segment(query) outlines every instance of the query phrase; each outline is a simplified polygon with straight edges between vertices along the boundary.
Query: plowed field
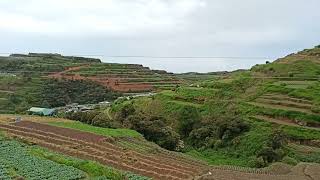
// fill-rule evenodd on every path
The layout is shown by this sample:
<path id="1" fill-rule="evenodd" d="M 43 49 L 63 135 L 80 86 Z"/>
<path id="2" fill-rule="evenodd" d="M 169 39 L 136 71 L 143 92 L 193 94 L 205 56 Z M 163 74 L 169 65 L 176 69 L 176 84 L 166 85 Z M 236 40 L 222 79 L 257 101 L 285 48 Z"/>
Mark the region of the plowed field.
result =
<path id="1" fill-rule="evenodd" d="M 182 156 L 176 157 L 171 156 L 166 152 L 162 152 L 151 154 L 142 153 L 137 151 L 130 150 L 116 145 L 106 137 L 80 131 L 64 128 L 56 127 L 44 124 L 26 121 L 22 121 L 14 124 L 0 124 L 0 129 L 6 131 L 10 134 L 33 142 L 39 145 L 55 151 L 85 159 L 94 160 L 106 165 L 125 171 L 129 171 L 156 179 L 190 179 L 207 171 L 208 167 L 204 164 Z"/>

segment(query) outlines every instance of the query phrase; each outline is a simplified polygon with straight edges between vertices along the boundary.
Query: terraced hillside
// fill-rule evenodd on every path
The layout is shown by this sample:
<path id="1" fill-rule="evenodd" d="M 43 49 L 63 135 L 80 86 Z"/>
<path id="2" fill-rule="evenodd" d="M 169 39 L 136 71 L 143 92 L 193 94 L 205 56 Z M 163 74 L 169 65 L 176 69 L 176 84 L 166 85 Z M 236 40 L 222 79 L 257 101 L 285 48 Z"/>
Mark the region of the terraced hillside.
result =
<path id="1" fill-rule="evenodd" d="M 111 113 L 116 116 L 132 110 L 126 119 L 120 119 L 148 137 L 149 133 L 147 129 L 149 122 L 147 117 L 152 117 L 151 121 L 161 122 L 163 127 L 174 130 L 185 144 L 185 153 L 194 157 L 205 161 L 212 165 L 233 165 L 245 167 L 264 167 L 280 161 L 289 164 L 296 164 L 300 162 L 307 162 L 320 163 L 319 154 L 317 150 L 320 146 L 320 91 L 319 74 L 320 64 L 319 47 L 299 52 L 273 62 L 255 66 L 250 70 L 216 74 L 208 74 L 206 78 L 200 79 L 201 74 L 184 74 L 188 84 L 173 89 L 160 92 L 152 97 L 147 97 L 116 103 L 111 107 Z M 135 127 L 134 118 L 139 119 L 141 126 L 145 125 L 146 129 Z M 155 142 L 161 144 L 157 139 L 149 138 Z M 254 175 L 247 178 L 258 178 Z M 213 176 L 218 179 L 223 177 Z M 280 176 L 276 178 L 286 178 Z"/>
<path id="2" fill-rule="evenodd" d="M 272 117 L 271 115 L 265 114 L 264 115 L 262 111 L 262 116 L 259 116 L 259 119 L 262 119 L 280 123 L 282 123 L 294 126 L 299 126 L 316 129 L 320 128 L 320 121 L 316 119 L 320 114 L 312 110 L 313 106 L 314 106 L 311 101 L 305 99 L 293 98 L 288 96 L 277 94 L 266 94 L 259 97 L 252 102 L 248 103 L 250 104 L 263 109 L 270 109 L 269 112 L 274 111 L 280 111 L 289 113 L 294 114 L 300 114 L 301 116 L 312 117 L 308 119 L 299 118 L 299 116 L 292 115 L 292 117 L 279 114 Z M 266 111 L 268 110 L 263 110 Z"/>
<path id="3" fill-rule="evenodd" d="M 88 80 L 96 82 L 112 90 L 122 92 L 132 92 L 151 91 L 158 87 L 175 87 L 175 85 L 182 83 L 172 74 L 159 70 L 151 70 L 147 67 L 143 67 L 142 65 L 130 64 L 102 63 L 100 59 L 68 56 L 63 56 L 59 54 L 41 54 L 31 53 L 27 55 L 15 54 L 5 57 L 0 57 L 0 71 L 3 72 L 17 74 L 29 74 L 37 75 L 41 74 L 44 77 L 74 80 Z"/>
<path id="4" fill-rule="evenodd" d="M 58 73 L 50 74 L 49 77 L 61 79 L 62 78 L 73 80 L 90 80 L 98 83 L 102 85 L 115 91 L 124 92 L 134 92 L 149 91 L 153 90 L 157 87 L 163 87 L 161 86 L 169 87 L 173 87 L 181 82 L 174 77 L 175 76 L 170 75 L 165 72 L 158 73 L 140 65 L 110 64 L 95 64 L 93 65 L 87 65 L 69 68 L 64 71 Z"/>
<path id="5" fill-rule="evenodd" d="M 12 112 L 22 107 L 21 99 L 14 96 L 17 92 L 29 95 L 24 97 L 27 103 L 34 101 L 36 97 L 44 91 L 46 96 L 38 96 L 43 100 L 40 104 L 49 104 L 53 102 L 62 102 L 74 98 L 80 101 L 99 100 L 110 96 L 96 97 L 90 95 L 106 93 L 100 88 L 124 92 L 131 91 L 135 87 L 137 91 L 152 90 L 157 86 L 164 90 L 149 96 L 133 98 L 120 98 L 106 109 L 98 109 L 93 111 L 69 114 L 65 116 L 76 121 L 60 120 L 45 121 L 24 118 L 23 122 L 1 123 L 0 129 L 12 136 L 64 154 L 98 162 L 124 171 L 128 171 L 157 179 L 227 179 L 319 179 L 317 163 L 320 163 L 320 70 L 319 47 L 293 54 L 270 63 L 255 66 L 250 70 L 227 73 L 189 74 L 172 75 L 161 71 L 154 71 L 138 65 L 126 65 L 102 63 L 81 59 L 81 62 L 74 59 L 58 70 L 48 69 L 49 65 L 43 67 L 35 62 L 9 64 L 7 60 L 3 65 L 12 72 L 6 72 L 1 85 L 2 107 L 13 107 Z M 32 71 L 31 78 L 26 74 L 12 74 L 17 67 L 27 70 L 31 65 L 43 70 Z M 38 92 L 36 88 L 44 80 L 49 80 L 49 85 L 44 87 Z M 262 168 L 272 167 L 280 162 L 282 164 L 271 171 Z M 181 85 L 176 77 L 186 79 Z M 48 62 L 54 61 L 56 55 L 51 55 Z M 58 94 L 51 93 L 52 89 L 63 93 Z M 12 106 L 12 102 L 20 102 L 19 106 Z M 83 82 L 95 83 L 94 87 Z M 85 89 L 96 89 L 93 93 Z M 110 129 L 108 128 L 128 128 L 132 129 Z M 164 149 L 181 152 L 172 152 Z M 93 127 L 92 125 L 105 127 Z"/>
<path id="6" fill-rule="evenodd" d="M 66 104 L 77 103 L 83 104 L 96 103 L 103 101 L 113 101 L 123 93 L 130 93 L 154 91 L 165 89 L 172 89 L 183 82 L 174 75 L 160 70 L 152 70 L 141 65 L 131 64 L 102 63 L 100 59 L 89 58 L 68 56 L 63 56 L 59 54 L 39 54 L 31 53 L 27 55 L 15 54 L 5 57 L 0 57 L 0 113 L 22 113 L 33 106 L 47 107 L 49 108 L 61 106 L 65 106 Z"/>

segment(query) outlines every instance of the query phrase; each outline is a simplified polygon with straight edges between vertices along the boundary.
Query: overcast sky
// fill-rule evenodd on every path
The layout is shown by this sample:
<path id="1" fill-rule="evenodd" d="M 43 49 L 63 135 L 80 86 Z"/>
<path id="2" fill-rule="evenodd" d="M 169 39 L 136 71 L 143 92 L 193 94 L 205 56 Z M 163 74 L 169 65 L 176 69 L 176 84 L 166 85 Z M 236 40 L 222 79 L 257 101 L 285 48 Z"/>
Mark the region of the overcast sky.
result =
<path id="1" fill-rule="evenodd" d="M 223 70 L 232 70 L 240 68 L 248 68 L 257 63 L 263 63 L 267 60 L 283 56 L 289 53 L 320 44 L 320 0 L 314 0 L 164 0 L 27 0 L 0 0 L 0 53 L 54 52 L 69 55 L 105 55 L 98 57 L 107 62 L 118 62 L 137 63 L 147 65 L 154 69 L 163 69 L 173 72 L 185 72 L 192 71 L 205 72 Z M 268 59 L 163 59 L 141 58 L 112 58 L 107 56 L 132 56 L 179 56 L 264 57 Z"/>

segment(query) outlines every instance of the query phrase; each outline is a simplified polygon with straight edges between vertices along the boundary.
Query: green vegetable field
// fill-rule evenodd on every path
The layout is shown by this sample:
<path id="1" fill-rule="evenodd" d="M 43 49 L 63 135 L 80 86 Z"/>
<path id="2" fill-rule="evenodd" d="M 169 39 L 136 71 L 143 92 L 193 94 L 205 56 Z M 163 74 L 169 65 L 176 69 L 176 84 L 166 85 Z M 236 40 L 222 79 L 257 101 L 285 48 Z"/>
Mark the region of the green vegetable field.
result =
<path id="1" fill-rule="evenodd" d="M 86 176 L 84 172 L 79 170 L 72 167 L 61 164 L 56 163 L 52 161 L 30 155 L 24 145 L 18 142 L 9 140 L 4 140 L 0 142 L 0 149 L 1 153 L 0 156 L 1 162 L 0 160 L 1 168 L 1 176 L 8 179 L 16 177 L 23 177 L 31 180 L 42 179 L 54 179 L 61 180 L 78 179 L 82 179 Z"/>

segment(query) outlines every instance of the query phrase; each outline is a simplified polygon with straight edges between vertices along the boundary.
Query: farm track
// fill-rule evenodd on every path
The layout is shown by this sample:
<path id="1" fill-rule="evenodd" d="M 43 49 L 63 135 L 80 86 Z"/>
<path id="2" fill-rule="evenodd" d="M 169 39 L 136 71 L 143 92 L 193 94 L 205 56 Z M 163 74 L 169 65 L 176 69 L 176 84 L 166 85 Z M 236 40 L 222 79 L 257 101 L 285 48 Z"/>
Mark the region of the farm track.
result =
<path id="1" fill-rule="evenodd" d="M 265 121 L 277 124 L 290 126 L 295 127 L 303 128 L 312 130 L 316 130 L 320 131 L 320 128 L 313 127 L 301 126 L 295 123 L 290 121 L 291 120 L 285 120 L 272 118 L 267 116 L 257 115 L 252 117 L 254 118 Z"/>
<path id="2" fill-rule="evenodd" d="M 286 100 L 275 100 L 267 98 L 259 97 L 261 98 L 256 99 L 255 101 L 259 103 L 263 103 L 270 104 L 286 106 L 290 107 L 299 108 L 307 110 L 310 110 L 312 108 L 312 104 L 307 104 L 294 102 Z"/>
<path id="3" fill-rule="evenodd" d="M 295 144 L 297 143 L 289 143 L 289 147 L 293 148 L 298 151 L 300 152 L 309 154 L 314 153 L 318 153 L 320 152 L 320 148 L 310 146 Z"/>
<path id="4" fill-rule="evenodd" d="M 294 98 L 289 96 L 277 94 L 265 94 L 261 96 L 260 97 L 273 100 L 282 100 L 294 102 L 306 104 L 312 104 L 312 101 L 306 100 L 307 99 L 302 99 Z"/>
<path id="5" fill-rule="evenodd" d="M 308 114 L 319 115 L 319 114 L 314 113 L 310 110 L 299 108 L 286 106 L 282 105 L 274 104 L 261 103 L 257 102 L 250 102 L 247 104 L 249 104 L 260 107 L 273 109 L 277 109 L 289 111 L 293 111 L 300 112 Z"/>
<path id="6" fill-rule="evenodd" d="M 190 179 L 196 175 L 200 174 L 206 170 L 203 166 L 190 165 L 185 162 L 170 158 L 171 157 L 164 158 L 157 155 L 151 156 L 139 153 L 139 152 L 125 150 L 108 142 L 106 138 L 104 137 L 89 133 L 84 133 L 80 131 L 75 131 L 70 129 L 60 128 L 42 124 L 30 122 L 21 122 L 14 125 L 0 125 L 0 129 L 5 130 L 11 134 L 25 138 L 31 139 L 40 145 L 60 152 L 79 157 L 78 154 L 86 159 L 96 160 L 104 164 L 127 171 L 131 171 L 138 174 L 144 175 L 158 179 Z"/>

